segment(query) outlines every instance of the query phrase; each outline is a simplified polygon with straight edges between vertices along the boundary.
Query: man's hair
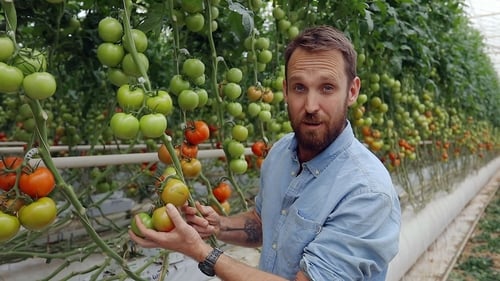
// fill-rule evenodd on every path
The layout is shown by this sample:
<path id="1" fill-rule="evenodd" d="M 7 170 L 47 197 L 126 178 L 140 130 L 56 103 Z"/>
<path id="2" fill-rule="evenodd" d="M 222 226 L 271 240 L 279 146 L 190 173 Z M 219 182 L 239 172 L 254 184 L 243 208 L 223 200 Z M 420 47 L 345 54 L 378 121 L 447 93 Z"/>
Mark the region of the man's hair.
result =
<path id="1" fill-rule="evenodd" d="M 318 51 L 339 50 L 341 53 L 344 60 L 345 70 L 349 82 L 357 76 L 356 69 L 356 65 L 357 55 L 351 42 L 342 32 L 330 26 L 323 25 L 321 26 L 313 27 L 305 29 L 305 30 L 288 44 L 285 50 L 285 70 L 287 69 L 289 60 L 294 51 L 298 48 L 301 48 L 311 52 Z"/>

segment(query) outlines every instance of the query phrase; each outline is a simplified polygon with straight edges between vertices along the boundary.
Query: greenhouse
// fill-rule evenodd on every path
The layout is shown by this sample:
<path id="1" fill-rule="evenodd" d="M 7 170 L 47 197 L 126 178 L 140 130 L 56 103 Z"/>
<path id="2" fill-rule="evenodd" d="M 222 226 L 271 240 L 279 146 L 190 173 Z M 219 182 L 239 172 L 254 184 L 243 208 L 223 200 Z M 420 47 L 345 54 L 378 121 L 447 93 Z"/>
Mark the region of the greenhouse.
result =
<path id="1" fill-rule="evenodd" d="M 421 0 L 289 0 L 40 0 L 0 0 L 0 281 L 23 280 L 239 280 L 400 280 L 487 281 L 500 280 L 499 227 L 500 135 L 500 1 L 468 0 L 431 1 Z"/>

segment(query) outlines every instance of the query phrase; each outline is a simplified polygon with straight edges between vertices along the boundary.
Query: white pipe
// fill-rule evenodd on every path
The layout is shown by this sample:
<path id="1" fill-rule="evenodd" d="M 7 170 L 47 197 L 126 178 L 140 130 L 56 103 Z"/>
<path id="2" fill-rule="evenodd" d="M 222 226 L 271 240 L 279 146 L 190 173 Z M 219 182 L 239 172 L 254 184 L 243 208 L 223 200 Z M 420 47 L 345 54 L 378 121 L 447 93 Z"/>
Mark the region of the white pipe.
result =
<path id="1" fill-rule="evenodd" d="M 119 154 L 103 155 L 81 156 L 52 157 L 57 168 L 74 168 L 91 167 L 113 165 L 133 164 L 149 162 L 158 162 L 159 160 L 156 152 L 152 152 L 148 153 L 141 153 Z M 212 149 L 210 150 L 199 150 L 197 159 L 217 158 L 225 156 L 223 149 Z M 34 165 L 38 164 L 43 165 L 40 159 L 34 159 L 30 160 L 30 164 Z M 245 148 L 245 155 L 251 154 L 251 148 Z"/>
<path id="2" fill-rule="evenodd" d="M 475 174 L 471 174 L 462 182 L 457 186 L 455 186 L 453 192 L 441 196 L 437 195 L 432 202 L 428 203 L 425 208 L 414 214 L 408 214 L 408 212 L 403 212 L 402 225 L 400 237 L 400 247 L 399 252 L 390 264 L 386 281 L 395 281 L 400 280 L 411 267 L 415 264 L 418 259 L 427 249 L 441 234 L 449 224 L 461 211 L 474 196 L 485 186 L 488 181 L 500 168 L 500 156 L 482 168 Z"/>

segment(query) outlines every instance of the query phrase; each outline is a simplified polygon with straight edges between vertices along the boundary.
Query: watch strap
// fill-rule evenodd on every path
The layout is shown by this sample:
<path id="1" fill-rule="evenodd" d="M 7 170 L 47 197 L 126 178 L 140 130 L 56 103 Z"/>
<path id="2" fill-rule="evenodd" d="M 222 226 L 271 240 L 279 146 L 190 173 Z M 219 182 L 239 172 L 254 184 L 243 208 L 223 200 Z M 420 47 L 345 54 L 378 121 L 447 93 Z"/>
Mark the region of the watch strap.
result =
<path id="1" fill-rule="evenodd" d="M 215 276 L 215 272 L 214 267 L 218 259 L 223 252 L 222 250 L 218 248 L 214 248 L 205 259 L 205 260 L 199 263 L 198 266 L 201 271 L 205 274 L 209 276 Z"/>

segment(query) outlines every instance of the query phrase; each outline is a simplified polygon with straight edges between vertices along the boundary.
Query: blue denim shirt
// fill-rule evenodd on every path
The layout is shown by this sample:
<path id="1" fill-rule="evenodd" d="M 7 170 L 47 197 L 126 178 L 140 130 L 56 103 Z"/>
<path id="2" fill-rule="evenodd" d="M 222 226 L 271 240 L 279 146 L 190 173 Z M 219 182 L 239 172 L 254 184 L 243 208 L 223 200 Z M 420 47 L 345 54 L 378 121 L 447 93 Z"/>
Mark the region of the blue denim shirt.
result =
<path id="1" fill-rule="evenodd" d="M 288 134 L 275 143 L 264 161 L 261 171 L 261 187 L 255 200 L 257 212 L 261 215 L 263 227 L 263 243 L 259 267 L 263 270 L 293 280 L 298 271 L 302 270 L 312 280 L 320 281 L 333 280 L 385 280 L 388 264 L 398 251 L 401 212 L 397 194 L 393 186 L 390 175 L 378 158 L 356 139 L 349 122 L 347 126 L 338 138 L 328 147 L 313 159 L 302 164 L 302 171 L 298 175 L 299 165 L 296 150 L 297 144 L 293 133 Z"/>

